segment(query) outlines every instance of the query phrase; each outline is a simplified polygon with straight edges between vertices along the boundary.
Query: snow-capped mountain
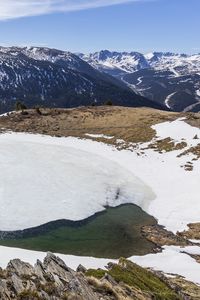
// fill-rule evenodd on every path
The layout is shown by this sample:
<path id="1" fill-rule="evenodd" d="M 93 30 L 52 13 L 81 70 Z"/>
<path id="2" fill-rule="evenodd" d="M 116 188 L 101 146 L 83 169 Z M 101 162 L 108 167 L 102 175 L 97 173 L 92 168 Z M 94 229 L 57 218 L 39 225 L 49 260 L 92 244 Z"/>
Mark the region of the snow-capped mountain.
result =
<path id="1" fill-rule="evenodd" d="M 147 106 L 161 108 L 161 106 L 138 95 L 137 95 L 122 82 L 111 76 L 105 73 L 102 73 L 95 69 L 76 55 L 72 53 L 53 49 L 38 47 L 26 47 L 22 48 L 16 47 L 0 47 L 0 112 L 12 110 L 16 101 L 20 100 L 30 107 L 37 105 L 63 107 L 72 107 L 80 105 L 89 105 L 93 103 L 100 104 L 110 100 L 116 105 L 137 106 Z"/>
<path id="2" fill-rule="evenodd" d="M 132 53 L 124 52 L 111 52 L 107 50 L 102 50 L 102 51 L 89 54 L 79 54 L 79 56 L 93 66 L 101 71 L 105 71 L 111 75 L 117 75 L 115 76 L 123 75 L 125 71 L 125 73 L 131 73 L 140 70 L 140 69 L 149 68 L 150 66 L 149 64 L 143 55 L 137 52 L 130 52 Z"/>
<path id="3" fill-rule="evenodd" d="M 80 54 L 80 56 L 91 65 L 100 71 L 105 72 L 125 82 L 137 93 L 157 102 L 165 105 L 172 110 L 179 111 L 185 110 L 186 111 L 200 111 L 200 54 L 192 55 L 157 52 L 149 53 L 145 55 L 137 52 L 111 52 L 106 50 L 87 55 Z"/>
<path id="4" fill-rule="evenodd" d="M 177 54 L 171 53 L 153 52 L 155 53 L 151 53 L 144 55 L 144 56 L 151 67 L 155 69 L 156 70 L 161 70 L 166 69 L 171 71 L 174 72 L 175 76 L 178 76 L 192 74 L 199 72 L 200 72 L 200 54 L 196 55 Z"/>

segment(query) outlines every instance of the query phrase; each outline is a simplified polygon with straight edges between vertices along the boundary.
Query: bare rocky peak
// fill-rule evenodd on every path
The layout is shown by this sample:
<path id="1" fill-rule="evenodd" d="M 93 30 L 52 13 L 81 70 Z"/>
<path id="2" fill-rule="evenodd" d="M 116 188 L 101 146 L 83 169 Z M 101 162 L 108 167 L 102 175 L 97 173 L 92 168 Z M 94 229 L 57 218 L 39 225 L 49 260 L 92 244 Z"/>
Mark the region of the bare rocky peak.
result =
<path id="1" fill-rule="evenodd" d="M 83 273 L 74 271 L 66 266 L 64 262 L 58 257 L 50 253 L 48 253 L 43 263 L 39 259 L 33 267 L 28 263 L 23 262 L 19 259 L 15 259 L 10 262 L 5 270 L 1 270 L 0 289 L 0 299 L 41 299 L 46 300 L 55 299 L 53 300 L 62 299 L 76 299 L 99 300 L 88 283 L 86 278 Z"/>

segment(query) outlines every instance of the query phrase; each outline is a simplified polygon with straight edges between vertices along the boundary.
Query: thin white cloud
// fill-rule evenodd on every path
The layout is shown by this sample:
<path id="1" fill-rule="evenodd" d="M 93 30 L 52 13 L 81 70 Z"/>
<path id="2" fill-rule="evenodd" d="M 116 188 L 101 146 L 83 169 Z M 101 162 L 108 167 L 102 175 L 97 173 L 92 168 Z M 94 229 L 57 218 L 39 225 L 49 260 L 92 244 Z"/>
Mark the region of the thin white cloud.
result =
<path id="1" fill-rule="evenodd" d="M 0 0 L 0 20 L 3 20 L 23 17 L 40 15 L 47 14 L 55 12 L 65 12 L 95 8 L 120 4 L 131 2 L 146 1 L 144 0 Z M 145 0 L 148 1 L 150 0 Z"/>

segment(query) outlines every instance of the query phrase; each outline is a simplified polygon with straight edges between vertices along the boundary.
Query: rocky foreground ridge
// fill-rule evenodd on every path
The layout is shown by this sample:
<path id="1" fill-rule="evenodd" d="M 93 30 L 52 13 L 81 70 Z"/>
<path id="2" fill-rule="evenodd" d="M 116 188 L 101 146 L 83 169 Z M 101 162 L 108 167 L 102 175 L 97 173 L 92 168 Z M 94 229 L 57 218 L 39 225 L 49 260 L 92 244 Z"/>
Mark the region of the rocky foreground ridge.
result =
<path id="1" fill-rule="evenodd" d="M 39 259 L 34 266 L 17 259 L 11 260 L 5 270 L 0 269 L 0 299 L 5 300 L 11 299 L 30 300 L 55 300 L 59 299 L 80 300 L 124 300 L 137 299 L 141 300 L 146 299 L 174 299 L 198 299 L 200 288 L 191 283 L 187 282 L 180 278 L 176 277 L 167 278 L 162 273 L 153 273 L 152 271 L 144 269 L 131 262 L 121 258 L 118 264 L 109 263 L 106 270 L 87 270 L 81 265 L 74 271 L 66 266 L 62 260 L 49 252 L 42 263 Z"/>

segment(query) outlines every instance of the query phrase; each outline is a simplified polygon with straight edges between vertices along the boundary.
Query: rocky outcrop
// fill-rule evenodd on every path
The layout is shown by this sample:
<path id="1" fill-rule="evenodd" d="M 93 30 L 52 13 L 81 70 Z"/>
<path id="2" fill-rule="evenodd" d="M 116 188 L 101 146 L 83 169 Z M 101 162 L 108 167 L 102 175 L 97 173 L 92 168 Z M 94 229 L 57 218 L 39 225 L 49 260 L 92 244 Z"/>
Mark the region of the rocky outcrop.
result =
<path id="1" fill-rule="evenodd" d="M 179 234 L 174 234 L 173 232 L 166 230 L 163 226 L 159 225 L 154 225 L 152 226 L 143 226 L 142 229 L 142 233 L 144 237 L 155 244 L 159 247 L 166 246 L 166 245 L 185 246 L 193 245 L 193 243 L 187 239 L 187 237 L 183 235 Z"/>
<path id="2" fill-rule="evenodd" d="M 95 300 L 99 299 L 94 292 L 88 283 L 87 278 L 80 272 L 76 272 L 66 266 L 64 262 L 59 258 L 50 253 L 48 253 L 43 263 L 38 260 L 34 267 L 27 263 L 25 263 L 18 259 L 15 259 L 10 262 L 5 270 L 1 270 L 0 278 L 0 299 L 4 300 L 11 299 L 42 299 L 47 300 L 54 299 L 52 300 L 63 299 L 74 299 L 80 300 L 82 299 Z"/>
<path id="3" fill-rule="evenodd" d="M 0 300 L 9 300 L 13 299 L 20 300 L 129 300 L 133 299 L 144 300 L 158 299 L 175 300 L 184 299 L 164 281 L 150 271 L 136 265 L 122 258 L 118 264 L 109 264 L 106 270 L 86 270 L 81 264 L 75 271 L 66 266 L 64 262 L 58 257 L 49 252 L 43 262 L 38 260 L 34 266 L 17 259 L 11 260 L 5 270 L 0 269 Z"/>

